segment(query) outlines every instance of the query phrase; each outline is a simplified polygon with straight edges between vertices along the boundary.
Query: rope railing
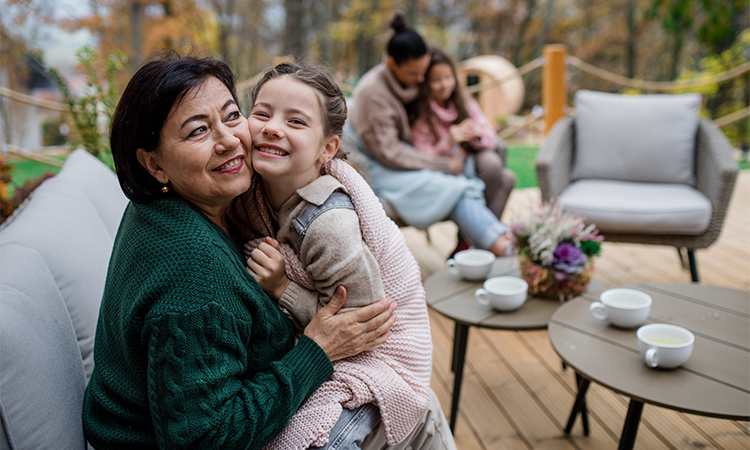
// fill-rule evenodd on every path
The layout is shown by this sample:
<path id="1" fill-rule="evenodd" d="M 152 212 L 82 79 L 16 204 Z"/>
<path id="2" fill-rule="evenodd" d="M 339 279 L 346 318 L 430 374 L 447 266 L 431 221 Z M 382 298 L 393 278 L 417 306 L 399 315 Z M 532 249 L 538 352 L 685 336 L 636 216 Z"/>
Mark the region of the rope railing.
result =
<path id="1" fill-rule="evenodd" d="M 576 57 L 568 55 L 566 59 L 567 63 L 580 70 L 616 84 L 637 89 L 657 91 L 672 91 L 703 86 L 727 81 L 750 71 L 750 60 L 723 73 L 695 80 L 687 80 L 667 82 L 663 81 L 652 81 L 633 79 L 604 70 L 588 63 Z M 501 78 L 488 81 L 467 87 L 466 91 L 471 94 L 496 86 L 524 75 L 543 66 L 545 62 L 544 57 L 540 56 L 517 69 L 518 73 L 511 74 Z M 62 111 L 67 111 L 65 103 L 43 100 L 0 86 L 0 95 L 20 102 L 53 110 Z M 257 81 L 261 74 L 259 74 L 244 81 L 237 83 L 237 91 L 241 92 L 251 88 Z M 352 90 L 350 86 L 341 82 L 341 88 L 348 92 Z"/>
<path id="2" fill-rule="evenodd" d="M 727 81 L 750 71 L 750 60 L 734 68 L 722 73 L 699 79 L 674 81 L 669 82 L 663 81 L 650 81 L 633 79 L 610 72 L 592 65 L 578 58 L 569 55 L 566 59 L 567 63 L 580 70 L 619 85 L 637 89 L 655 91 L 673 91 L 698 87 L 720 83 Z"/>
<path id="3" fill-rule="evenodd" d="M 619 85 L 642 90 L 663 92 L 694 88 L 724 82 L 750 72 L 750 60 L 725 72 L 696 80 L 666 81 L 651 81 L 634 79 L 613 73 L 590 64 L 574 56 L 568 55 L 565 61 L 570 65 L 582 71 Z M 511 80 L 516 79 L 544 66 L 546 61 L 544 57 L 540 56 L 518 68 L 517 72 L 506 76 L 466 87 L 466 92 L 472 94 L 504 83 Z M 0 97 L 6 97 L 24 103 L 52 110 L 67 112 L 67 106 L 63 103 L 39 99 L 0 86 Z M 722 127 L 750 116 L 750 106 L 714 120 L 717 126 Z M 531 114 L 523 119 L 519 124 L 501 131 L 500 136 L 507 138 L 536 121 Z M 256 84 L 261 74 L 258 74 L 235 85 L 238 92 L 244 92 Z M 350 94 L 353 90 L 351 86 L 340 82 L 341 89 Z"/>
<path id="4" fill-rule="evenodd" d="M 750 117 L 750 106 L 749 106 L 742 109 L 729 114 L 720 118 L 714 120 L 713 123 L 718 127 L 722 127 L 729 124 L 733 123 L 745 118 Z"/>
<path id="5" fill-rule="evenodd" d="M 0 86 L 0 96 L 7 97 L 20 102 L 48 109 L 66 112 L 67 110 L 65 104 L 57 102 L 38 99 L 31 96 L 14 91 L 4 87 Z"/>

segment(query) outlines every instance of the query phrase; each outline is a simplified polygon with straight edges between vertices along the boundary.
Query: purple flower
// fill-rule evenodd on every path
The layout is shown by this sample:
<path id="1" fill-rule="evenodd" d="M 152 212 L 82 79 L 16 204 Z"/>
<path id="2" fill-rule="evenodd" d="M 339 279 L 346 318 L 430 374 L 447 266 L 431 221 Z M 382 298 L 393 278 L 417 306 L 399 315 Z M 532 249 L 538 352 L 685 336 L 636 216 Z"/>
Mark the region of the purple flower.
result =
<path id="1" fill-rule="evenodd" d="M 552 268 L 570 274 L 578 273 L 582 271 L 583 267 L 587 261 L 586 255 L 576 246 L 568 242 L 563 242 L 558 245 L 553 254 L 552 264 Z"/>

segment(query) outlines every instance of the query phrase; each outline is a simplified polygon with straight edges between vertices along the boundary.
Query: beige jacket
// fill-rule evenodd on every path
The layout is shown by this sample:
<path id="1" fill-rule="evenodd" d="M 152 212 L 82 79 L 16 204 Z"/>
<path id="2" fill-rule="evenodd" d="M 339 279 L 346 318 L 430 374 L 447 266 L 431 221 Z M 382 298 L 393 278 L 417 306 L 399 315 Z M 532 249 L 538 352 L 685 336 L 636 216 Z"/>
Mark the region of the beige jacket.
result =
<path id="1" fill-rule="evenodd" d="M 418 87 L 404 88 L 398 81 L 384 63 L 368 71 L 360 80 L 353 94 L 353 105 L 350 112 L 351 123 L 371 157 L 388 168 L 398 170 L 410 170 L 429 169 L 450 174 L 450 157 L 429 155 L 412 148 L 412 135 L 406 106 L 417 98 Z"/>
<path id="2" fill-rule="evenodd" d="M 300 248 L 299 259 L 316 284 L 316 291 L 311 291 L 293 281 L 278 301 L 278 305 L 292 320 L 301 331 L 312 319 L 317 311 L 328 303 L 338 286 L 344 285 L 348 295 L 341 311 L 366 305 L 385 297 L 378 264 L 362 238 L 357 212 L 352 209 L 332 209 L 318 216 L 310 225 Z M 275 218 L 279 226 L 276 238 L 279 242 L 291 243 L 293 239 L 292 220 L 300 215 L 309 204 L 321 205 L 335 190 L 347 191 L 335 177 L 324 175 L 299 190 L 284 204 Z"/>

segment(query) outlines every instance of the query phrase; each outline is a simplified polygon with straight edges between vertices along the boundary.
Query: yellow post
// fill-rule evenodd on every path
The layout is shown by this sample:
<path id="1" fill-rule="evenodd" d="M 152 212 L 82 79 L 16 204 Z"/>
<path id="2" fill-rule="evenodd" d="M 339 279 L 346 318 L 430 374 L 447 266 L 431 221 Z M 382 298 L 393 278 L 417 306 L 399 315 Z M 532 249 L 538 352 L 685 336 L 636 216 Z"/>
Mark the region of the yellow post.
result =
<path id="1" fill-rule="evenodd" d="M 566 100 L 567 96 L 566 75 L 566 63 L 567 49 L 565 45 L 561 44 L 553 44 L 545 46 L 543 52 L 545 59 L 545 64 L 543 68 L 543 79 L 542 104 L 544 112 L 544 135 L 546 136 L 549 131 L 558 119 L 562 118 L 565 114 Z"/>
<path id="2" fill-rule="evenodd" d="M 1 178 L 0 179 L 0 199 L 3 200 L 8 200 L 8 194 L 7 185 L 5 181 Z M 3 162 L 3 158 L 1 150 L 0 152 L 0 166 L 2 166 Z"/>

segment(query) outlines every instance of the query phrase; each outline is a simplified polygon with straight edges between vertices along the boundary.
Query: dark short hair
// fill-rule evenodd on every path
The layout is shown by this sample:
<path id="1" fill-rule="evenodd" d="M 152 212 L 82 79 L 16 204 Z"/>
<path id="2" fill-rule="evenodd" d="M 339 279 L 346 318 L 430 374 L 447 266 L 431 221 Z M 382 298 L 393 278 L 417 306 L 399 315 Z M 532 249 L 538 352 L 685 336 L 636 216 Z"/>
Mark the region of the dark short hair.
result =
<path id="1" fill-rule="evenodd" d="M 223 62 L 210 57 L 181 56 L 172 50 L 167 50 L 154 55 L 142 66 L 130 80 L 121 97 L 112 120 L 110 138 L 112 153 L 119 181 L 124 194 L 133 202 L 146 203 L 161 195 L 161 184 L 139 163 L 136 152 L 140 148 L 147 152 L 155 151 L 159 147 L 162 128 L 174 106 L 178 105 L 188 92 L 203 85 L 210 77 L 215 77 L 225 85 L 236 102 L 235 83 L 235 76 L 231 69 Z"/>
<path id="2" fill-rule="evenodd" d="M 395 63 L 400 66 L 403 63 L 412 59 L 420 58 L 427 54 L 427 48 L 421 36 L 415 31 L 408 27 L 403 15 L 397 13 L 391 23 L 394 33 L 387 45 L 387 54 L 394 59 Z"/>

